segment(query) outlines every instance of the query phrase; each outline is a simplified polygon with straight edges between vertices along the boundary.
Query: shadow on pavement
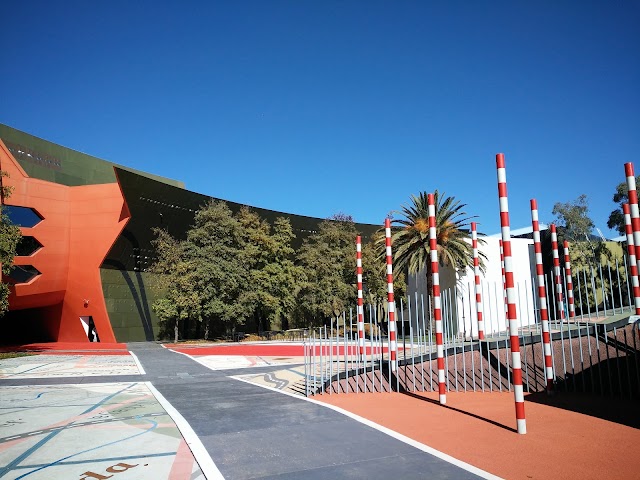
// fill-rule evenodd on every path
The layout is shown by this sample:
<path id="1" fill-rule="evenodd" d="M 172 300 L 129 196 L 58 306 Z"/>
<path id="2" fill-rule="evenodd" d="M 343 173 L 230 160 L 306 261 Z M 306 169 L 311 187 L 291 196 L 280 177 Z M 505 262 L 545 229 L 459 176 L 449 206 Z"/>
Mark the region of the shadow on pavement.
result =
<path id="1" fill-rule="evenodd" d="M 509 427 L 500 423 L 483 417 L 460 409 L 446 405 L 441 405 L 441 407 L 478 419 L 511 432 L 517 432 L 517 430 L 511 427 Z M 433 399 L 428 398 L 408 391 L 405 391 L 400 393 L 422 401 L 434 404 L 440 405 L 438 401 Z"/>
<path id="2" fill-rule="evenodd" d="M 532 402 L 545 405 L 599 418 L 605 420 L 628 426 L 633 428 L 640 429 L 640 410 L 638 401 L 623 398 L 619 398 L 608 396 L 600 396 L 592 394 L 569 392 L 559 392 L 552 396 L 548 396 L 544 391 L 539 393 L 533 393 L 525 397 L 525 402 Z"/>

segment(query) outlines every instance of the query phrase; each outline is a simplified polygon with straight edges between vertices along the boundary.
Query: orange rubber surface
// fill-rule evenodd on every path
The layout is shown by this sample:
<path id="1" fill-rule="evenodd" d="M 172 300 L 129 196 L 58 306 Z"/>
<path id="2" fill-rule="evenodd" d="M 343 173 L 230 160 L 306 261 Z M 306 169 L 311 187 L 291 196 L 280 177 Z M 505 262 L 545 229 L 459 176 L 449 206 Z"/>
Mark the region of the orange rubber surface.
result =
<path id="1" fill-rule="evenodd" d="M 640 430 L 638 426 L 638 401 L 562 394 L 547 400 L 538 396 L 535 403 L 524 399 L 528 434 L 520 435 L 515 432 L 515 410 L 513 393 L 448 392 L 446 408 L 437 403 L 438 393 L 416 394 L 387 393 L 314 396 L 314 399 L 342 408 L 500 477 L 511 479 L 623 479 L 640 478 Z M 568 410 L 573 405 L 578 410 L 602 411 L 602 417 L 616 418 L 620 423 Z M 562 405 L 563 409 L 544 403 Z"/>

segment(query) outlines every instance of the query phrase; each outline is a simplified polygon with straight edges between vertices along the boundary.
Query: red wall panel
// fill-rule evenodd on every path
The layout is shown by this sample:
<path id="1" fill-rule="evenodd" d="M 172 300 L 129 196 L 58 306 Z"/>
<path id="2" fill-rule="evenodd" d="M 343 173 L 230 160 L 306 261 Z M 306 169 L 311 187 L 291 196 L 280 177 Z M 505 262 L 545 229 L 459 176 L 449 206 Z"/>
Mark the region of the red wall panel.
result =
<path id="1" fill-rule="evenodd" d="M 15 265 L 32 265 L 42 273 L 28 283 L 15 285 L 9 298 L 10 310 L 32 309 L 44 324 L 43 328 L 56 341 L 88 341 L 78 317 L 92 315 L 101 341 L 115 342 L 103 295 L 99 268 L 111 247 L 129 219 L 128 211 L 118 183 L 70 187 L 28 177 L 0 140 L 0 169 L 10 174 L 8 178 L 4 178 L 3 183 L 14 188 L 11 196 L 5 200 L 6 204 L 34 208 L 44 219 L 32 228 L 21 228 L 23 235 L 32 235 L 44 246 L 29 257 L 15 257 Z M 56 307 L 43 309 L 37 307 Z"/>

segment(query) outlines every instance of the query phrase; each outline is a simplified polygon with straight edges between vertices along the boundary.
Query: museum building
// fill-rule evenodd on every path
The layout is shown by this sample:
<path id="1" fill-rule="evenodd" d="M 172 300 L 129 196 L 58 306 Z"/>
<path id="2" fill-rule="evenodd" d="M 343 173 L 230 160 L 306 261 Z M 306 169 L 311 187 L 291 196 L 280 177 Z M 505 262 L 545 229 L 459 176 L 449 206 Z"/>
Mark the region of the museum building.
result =
<path id="1" fill-rule="evenodd" d="M 151 274 L 147 271 L 154 260 L 152 228 L 164 227 L 176 238 L 184 239 L 197 210 L 212 197 L 187 190 L 182 182 L 139 171 L 72 150 L 0 124 L 0 169 L 9 175 L 2 179 L 3 185 L 12 187 L 12 194 L 3 200 L 3 211 L 21 230 L 23 237 L 19 245 L 12 272 L 4 281 L 10 284 L 9 311 L 3 319 L 2 344 L 45 342 L 111 342 L 150 341 L 158 339 L 159 323 L 150 306 L 156 298 L 150 286 Z M 269 222 L 283 216 L 290 220 L 296 237 L 294 247 L 298 247 L 307 236 L 316 230 L 322 219 L 250 207 Z M 358 229 L 367 237 L 377 229 L 377 225 L 357 224 Z M 224 200 L 233 212 L 237 211 L 244 205 Z"/>

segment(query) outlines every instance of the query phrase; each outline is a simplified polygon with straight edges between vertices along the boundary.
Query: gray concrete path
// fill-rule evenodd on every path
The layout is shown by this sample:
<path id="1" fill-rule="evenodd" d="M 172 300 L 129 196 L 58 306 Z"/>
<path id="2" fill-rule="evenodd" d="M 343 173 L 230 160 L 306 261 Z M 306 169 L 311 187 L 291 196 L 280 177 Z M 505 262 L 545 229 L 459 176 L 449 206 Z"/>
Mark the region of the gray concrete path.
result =
<path id="1" fill-rule="evenodd" d="M 212 371 L 184 355 L 177 354 L 154 343 L 131 343 L 128 348 L 136 355 L 146 371 L 145 380 L 150 382 L 180 413 L 195 432 L 224 477 L 229 480 L 246 479 L 389 479 L 466 479 L 479 477 L 326 407 L 229 378 L 230 371 Z"/>

